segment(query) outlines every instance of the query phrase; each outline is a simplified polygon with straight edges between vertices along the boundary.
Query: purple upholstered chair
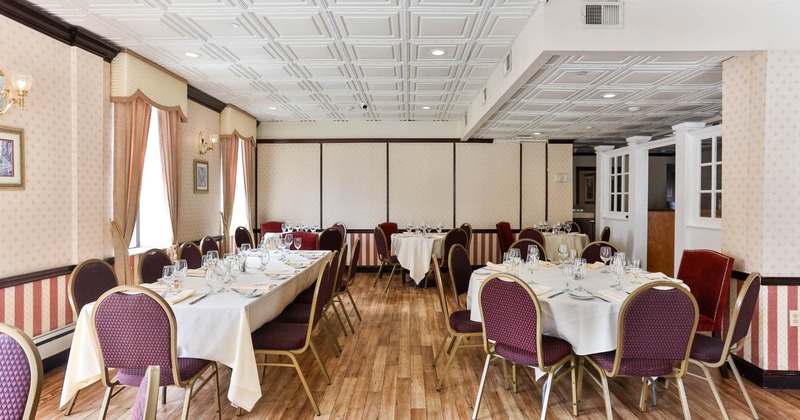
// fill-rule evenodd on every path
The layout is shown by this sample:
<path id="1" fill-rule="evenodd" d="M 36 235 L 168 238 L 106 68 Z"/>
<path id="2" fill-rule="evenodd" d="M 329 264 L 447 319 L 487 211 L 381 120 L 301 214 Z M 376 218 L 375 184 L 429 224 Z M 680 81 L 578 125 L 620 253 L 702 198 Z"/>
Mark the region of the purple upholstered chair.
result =
<path id="1" fill-rule="evenodd" d="M 141 283 L 156 283 L 162 276 L 164 266 L 172 265 L 173 263 L 168 255 L 163 250 L 154 248 L 149 250 L 141 257 L 138 269 L 141 281 Z"/>
<path id="2" fill-rule="evenodd" d="M 502 359 L 505 373 L 505 361 L 513 362 L 513 371 L 512 378 L 516 378 L 516 365 L 536 367 L 547 374 L 547 380 L 543 387 L 541 420 L 545 420 L 552 384 L 570 372 L 574 391 L 576 381 L 575 360 L 569 343 L 559 338 L 542 335 L 541 324 L 541 309 L 537 297 L 526 283 L 515 276 L 499 273 L 491 276 L 482 283 L 478 296 L 478 301 L 484 326 L 483 339 L 484 350 L 487 354 L 472 418 L 476 420 L 490 362 L 494 359 Z M 577 395 L 573 391 L 573 414 L 577 415 Z M 565 370 L 560 369 L 568 363 L 569 367 Z M 513 386 L 516 392 L 516 382 Z"/>
<path id="3" fill-rule="evenodd" d="M 347 274 L 344 279 L 344 285 L 340 281 L 338 293 L 346 293 L 353 307 L 355 313 L 359 320 L 363 320 L 351 294 L 349 288 L 353 283 L 356 273 L 358 262 L 360 258 L 361 246 L 361 242 L 360 238 L 356 238 L 351 254 L 351 258 L 348 266 L 347 267 Z"/>
<path id="4" fill-rule="evenodd" d="M 600 239 L 600 240 L 604 242 L 609 242 L 610 240 L 610 229 L 607 225 L 606 228 L 605 226 L 601 232 Z"/>
<path id="5" fill-rule="evenodd" d="M 459 228 L 454 228 L 447 232 L 444 238 L 443 243 L 443 258 L 439 262 L 440 268 L 448 267 L 448 259 L 450 250 L 454 245 L 459 244 L 466 248 L 468 244 L 468 237 L 466 233 Z"/>
<path id="6" fill-rule="evenodd" d="M 537 229 L 528 227 L 520 231 L 517 237 L 518 240 L 523 239 L 531 239 L 537 242 L 544 247 L 545 243 L 545 238 L 543 234 Z"/>
<path id="7" fill-rule="evenodd" d="M 438 381 L 436 387 L 437 391 L 441 389 L 450 367 L 455 357 L 457 350 L 461 347 L 474 347 L 483 345 L 479 343 L 469 344 L 463 342 L 469 338 L 476 338 L 482 336 L 482 326 L 480 322 L 475 322 L 470 320 L 470 311 L 465 309 L 450 312 L 439 266 L 436 263 L 434 255 L 432 263 L 434 274 L 439 295 L 443 318 L 447 334 L 443 339 L 440 347 L 433 361 L 434 368 L 443 351 L 449 338 L 451 343 L 446 365 L 444 371 Z M 458 244 L 452 248 L 464 250 L 463 245 Z"/>
<path id="8" fill-rule="evenodd" d="M 571 232 L 575 232 L 580 233 L 581 231 L 580 226 L 574 221 L 566 221 L 565 224 L 567 224 L 571 225 Z"/>
<path id="9" fill-rule="evenodd" d="M 43 368 L 41 358 L 36 346 L 30 338 L 22 331 L 13 326 L 0 323 L 0 418 L 7 419 L 33 420 L 36 415 L 43 382 Z"/>
<path id="10" fill-rule="evenodd" d="M 178 249 L 178 259 L 183 259 L 187 261 L 187 267 L 190 269 L 196 269 L 202 267 L 202 253 L 199 247 L 195 244 L 191 242 L 183 242 Z"/>
<path id="11" fill-rule="evenodd" d="M 450 266 L 449 268 L 456 305 L 460 309 L 465 309 L 466 305 L 462 305 L 460 297 L 468 292 L 470 279 L 472 272 L 472 268 L 467 249 L 459 244 L 455 244 L 450 250 L 448 259 Z"/>
<path id="12" fill-rule="evenodd" d="M 547 258 L 543 245 L 532 239 L 517 239 L 508 249 L 515 248 L 520 250 L 520 254 L 522 261 L 526 261 L 527 258 L 528 248 L 530 245 L 534 245 L 538 248 L 539 256 L 540 260 L 546 260 Z"/>
<path id="13" fill-rule="evenodd" d="M 508 249 L 515 239 L 509 223 L 504 221 L 496 223 L 496 227 L 498 235 L 498 239 L 500 250 L 500 255 L 508 251 Z"/>
<path id="14" fill-rule="evenodd" d="M 347 234 L 347 230 L 345 224 L 341 222 L 337 222 L 332 225 L 332 227 L 333 227 L 339 231 L 344 241 L 346 242 Z"/>
<path id="15" fill-rule="evenodd" d="M 243 226 L 240 226 L 235 229 L 234 236 L 236 247 L 241 247 L 242 244 L 248 244 L 252 246 L 254 245 L 252 234 L 249 229 Z"/>
<path id="16" fill-rule="evenodd" d="M 344 240 L 339 230 L 334 227 L 329 227 L 322 231 L 319 236 L 319 240 L 318 245 L 320 250 L 336 251 L 340 251 Z"/>
<path id="17" fill-rule="evenodd" d="M 373 285 L 373 288 L 375 286 L 382 273 L 384 266 L 391 266 L 392 270 L 389 278 L 386 284 L 385 292 L 388 292 L 388 288 L 396 268 L 400 267 L 402 272 L 402 268 L 396 255 L 390 255 L 389 250 L 389 244 L 387 236 L 386 237 L 383 230 L 379 226 L 374 229 L 374 239 L 379 259 L 381 263 Z"/>
<path id="18" fill-rule="evenodd" d="M 213 378 L 215 389 L 217 418 L 220 418 L 219 384 L 216 363 L 208 360 L 177 357 L 177 329 L 174 313 L 165 300 L 151 290 L 136 286 L 119 286 L 101 295 L 95 305 L 92 318 L 97 346 L 101 354 L 101 381 L 107 388 L 101 411 L 101 419 L 105 418 L 111 397 L 115 395 L 114 388 L 118 386 L 139 386 L 149 366 L 159 366 L 162 372 L 159 382 L 159 386 L 176 386 L 185 389 L 186 396 L 183 410 L 182 419 L 187 420 L 195 383 L 209 369 L 212 373 L 199 384 L 197 391 Z M 113 368 L 117 370 L 116 380 L 111 381 Z"/>
<path id="19" fill-rule="evenodd" d="M 90 259 L 81 263 L 73 270 L 68 283 L 68 295 L 71 306 L 76 315 L 75 320 L 83 308 L 88 303 L 95 302 L 101 295 L 117 286 L 118 282 L 113 267 L 103 260 L 99 259 Z M 68 404 L 65 410 L 65 415 L 69 416 L 77 399 L 78 394 L 77 391 Z"/>
<path id="20" fill-rule="evenodd" d="M 471 245 L 473 232 L 472 226 L 468 223 L 463 223 L 460 227 L 467 235 L 467 243 L 466 247 L 468 251 L 471 249 Z"/>
<path id="21" fill-rule="evenodd" d="M 139 386 L 139 390 L 134 405 L 131 420 L 155 420 L 158 406 L 158 393 L 160 377 L 160 370 L 159 366 L 149 366 L 146 373 Z"/>
<path id="22" fill-rule="evenodd" d="M 219 252 L 219 248 L 218 243 L 214 239 L 209 236 L 205 236 L 207 237 L 202 238 L 200 246 L 202 255 L 206 255 L 209 251 L 213 250 Z"/>
<path id="23" fill-rule="evenodd" d="M 612 255 L 619 250 L 612 244 L 608 242 L 600 241 L 596 241 L 588 244 L 581 252 L 581 258 L 585 258 L 589 264 L 603 260 L 600 257 L 600 248 L 604 246 L 610 247 L 612 251 Z"/>
<path id="24" fill-rule="evenodd" d="M 308 323 L 292 323 L 275 320 L 265 324 L 252 333 L 252 340 L 256 355 L 265 355 L 264 362 L 256 362 L 260 366 L 293 366 L 296 370 L 314 411 L 315 415 L 320 415 L 320 411 L 308 385 L 296 357 L 310 348 L 320 368 L 327 383 L 331 383 L 330 378 L 311 339 L 312 333 L 322 318 L 324 304 L 332 298 L 335 276 L 331 268 L 331 262 L 329 259 L 320 271 L 316 284 L 313 301 L 309 308 Z M 266 358 L 270 355 L 284 356 L 291 359 L 292 364 L 288 365 L 284 363 L 268 363 Z"/>
<path id="25" fill-rule="evenodd" d="M 581 357 L 581 367 L 578 382 L 578 400 L 580 400 L 583 376 L 583 365 L 586 360 L 599 374 L 600 379 L 590 376 L 597 384 L 602 386 L 605 400 L 606 415 L 609 420 L 613 418 L 607 378 L 622 376 L 643 377 L 640 400 L 640 409 L 644 412 L 646 408 L 647 377 L 674 377 L 677 381 L 684 417 L 690 418 L 689 410 L 682 379 L 687 372 L 691 342 L 696 330 L 698 319 L 697 303 L 689 291 L 670 282 L 652 282 L 641 286 L 632 292 L 623 303 L 618 316 L 619 329 L 616 350 Z"/>
<path id="26" fill-rule="evenodd" d="M 690 362 L 699 366 L 708 382 L 710 387 L 724 418 L 728 420 L 728 416 L 708 369 L 720 367 L 727 362 L 733 372 L 744 397 L 755 420 L 759 418 L 754 406 L 747 392 L 743 382 L 730 354 L 739 350 L 748 332 L 758 301 L 761 284 L 761 274 L 752 272 L 748 277 L 738 294 L 734 306 L 729 328 L 725 340 L 700 334 L 695 334 L 690 353 Z"/>

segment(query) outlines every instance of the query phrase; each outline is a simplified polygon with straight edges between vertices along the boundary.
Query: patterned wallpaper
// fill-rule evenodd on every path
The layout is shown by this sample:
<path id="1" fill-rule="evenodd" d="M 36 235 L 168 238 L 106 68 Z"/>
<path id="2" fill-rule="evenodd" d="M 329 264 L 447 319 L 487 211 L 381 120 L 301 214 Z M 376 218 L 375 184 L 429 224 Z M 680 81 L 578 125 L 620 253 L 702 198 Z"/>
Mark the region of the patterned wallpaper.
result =
<path id="1" fill-rule="evenodd" d="M 522 181 L 522 224 L 521 228 L 532 226 L 547 219 L 545 213 L 546 202 L 542 198 L 546 196 L 547 157 L 545 152 L 547 145 L 544 143 L 524 143 L 522 149 L 522 170 L 523 174 Z"/>
<path id="2" fill-rule="evenodd" d="M 323 190 L 322 194 L 323 226 L 330 226 L 334 223 L 341 222 L 353 228 L 371 228 L 384 221 L 387 213 L 386 188 L 387 179 L 386 144 L 380 143 L 325 143 L 323 147 Z"/>
<path id="3" fill-rule="evenodd" d="M 515 143 L 501 144 L 481 144 L 457 143 L 456 148 L 456 223 L 470 222 L 474 229 L 494 229 L 497 222 L 508 221 L 514 229 L 519 228 L 520 145 Z"/>
<path id="4" fill-rule="evenodd" d="M 295 223 L 320 224 L 320 144 L 262 144 L 257 146 L 257 212 L 256 223 L 260 224 L 269 220 L 288 221 Z"/>
<path id="5" fill-rule="evenodd" d="M 573 193 L 574 183 L 574 171 L 572 161 L 572 144 L 548 144 L 548 220 L 554 222 L 562 222 L 573 218 L 572 212 L 574 195 Z M 559 182 L 557 178 L 559 174 L 563 174 L 566 178 L 566 182 Z"/>
<path id="6" fill-rule="evenodd" d="M 417 224 L 424 222 L 434 226 L 439 222 L 449 229 L 453 225 L 453 144 L 435 143 L 416 143 L 408 144 L 390 143 L 389 148 L 389 219 L 404 227 L 409 222 Z"/>

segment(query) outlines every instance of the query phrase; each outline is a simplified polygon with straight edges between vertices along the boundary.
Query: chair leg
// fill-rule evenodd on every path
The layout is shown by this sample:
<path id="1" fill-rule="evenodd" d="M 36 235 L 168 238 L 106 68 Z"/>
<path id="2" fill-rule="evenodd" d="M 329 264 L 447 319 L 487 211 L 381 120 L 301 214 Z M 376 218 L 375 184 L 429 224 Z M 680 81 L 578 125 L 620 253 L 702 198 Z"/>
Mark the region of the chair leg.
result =
<path id="1" fill-rule="evenodd" d="M 349 287 L 345 290 L 353 307 L 359 321 L 362 321 L 362 318 L 356 304 L 355 303 L 351 293 L 350 294 Z"/>
<path id="2" fill-rule="evenodd" d="M 515 394 L 517 394 L 517 372 L 516 368 L 517 364 L 516 363 L 512 363 L 512 373 L 511 377 L 512 391 Z"/>
<path id="3" fill-rule="evenodd" d="M 507 363 L 506 359 L 502 359 L 503 377 L 504 382 L 503 385 L 506 390 L 509 390 L 511 386 L 510 385 L 510 379 L 509 379 Z"/>
<path id="4" fill-rule="evenodd" d="M 101 408 L 100 416 L 100 420 L 104 420 L 106 417 L 111 397 L 112 397 L 113 393 L 114 386 L 110 386 L 112 387 L 107 387 L 105 393 L 103 402 Z"/>
<path id="5" fill-rule="evenodd" d="M 443 337 L 441 345 L 434 358 L 432 366 L 435 367 L 438 361 L 438 360 L 442 353 L 447 342 L 448 338 L 450 338 L 449 334 L 448 336 Z"/>
<path id="6" fill-rule="evenodd" d="M 397 266 L 395 265 L 392 266 L 392 272 L 391 270 L 390 276 L 387 281 L 386 286 L 384 292 L 388 292 L 388 289 L 394 274 L 395 270 Z"/>
<path id="7" fill-rule="evenodd" d="M 573 415 L 577 416 L 580 410 L 580 405 L 582 397 L 583 380 L 584 372 L 584 358 L 579 356 L 575 356 L 578 357 L 577 364 L 577 376 L 576 405 L 576 410 Z"/>
<path id="8" fill-rule="evenodd" d="M 479 408 L 481 400 L 487 374 L 490 362 L 491 357 L 488 353 L 485 360 L 485 362 L 483 371 L 479 385 L 478 394 L 476 400 L 472 417 L 472 420 L 476 420 L 478 415 Z"/>
<path id="9" fill-rule="evenodd" d="M 380 277 L 381 276 L 384 265 L 384 264 L 385 263 L 381 262 L 380 266 L 375 278 L 373 286 L 374 288 L 377 284 L 378 280 Z"/>
<path id="10" fill-rule="evenodd" d="M 65 416 L 70 416 L 78 396 L 80 390 L 76 391 L 75 395 L 71 398 L 66 407 L 65 412 Z"/>
<path id="11" fill-rule="evenodd" d="M 611 406 L 610 394 L 609 389 L 608 379 L 605 372 L 600 372 L 600 378 L 602 383 L 603 391 L 604 402 L 606 411 L 606 415 L 608 420 L 613 420 L 613 414 Z"/>
<path id="12" fill-rule="evenodd" d="M 759 419 L 758 415 L 746 389 L 739 372 L 731 356 L 729 354 L 727 361 L 738 383 L 744 397 L 750 409 L 754 419 Z"/>
<path id="13" fill-rule="evenodd" d="M 333 348 L 335 356 L 338 358 L 341 354 L 341 347 L 337 339 L 334 335 L 329 325 L 328 319 L 324 312 L 322 314 L 322 325 L 324 330 L 325 330 Z"/>
<path id="14" fill-rule="evenodd" d="M 307 395 L 312 406 L 314 413 L 318 416 L 321 414 L 316 402 L 313 397 L 313 396 L 300 367 L 298 362 L 296 358 L 292 353 L 288 355 L 292 361 Z"/>
<path id="15" fill-rule="evenodd" d="M 578 416 L 578 411 L 577 388 L 577 368 L 576 357 L 574 354 L 570 362 L 571 368 L 572 395 L 573 411 L 573 416 Z"/>
<path id="16" fill-rule="evenodd" d="M 646 412 L 647 408 L 646 400 L 647 398 L 647 391 L 649 382 L 647 377 L 642 377 L 641 380 L 642 384 L 641 385 L 640 399 L 639 404 L 639 408 L 641 412 Z"/>
<path id="17" fill-rule="evenodd" d="M 685 420 L 691 420 L 691 415 L 689 409 L 688 403 L 682 378 L 678 377 L 676 380 L 681 400 L 681 403 L 683 410 Z"/>
<path id="18" fill-rule="evenodd" d="M 335 303 L 335 298 L 333 297 L 332 296 L 329 307 L 332 308 L 333 311 L 338 322 L 345 337 L 349 335 L 343 321 L 341 316 L 339 313 Z"/>
<path id="19" fill-rule="evenodd" d="M 355 334 L 355 331 L 353 325 L 345 307 L 344 304 L 343 300 L 341 298 L 342 293 L 337 293 L 337 294 L 334 299 L 338 299 L 339 305 L 340 305 L 346 321 L 349 327 L 350 327 L 351 333 Z"/>
<path id="20" fill-rule="evenodd" d="M 704 377 L 707 381 L 714 397 L 719 407 L 723 417 L 726 420 L 730 419 L 723 404 L 717 389 L 711 377 L 710 372 L 706 366 L 698 362 L 697 364 L 703 372 Z"/>
<path id="21" fill-rule="evenodd" d="M 192 391 L 192 387 L 187 387 L 185 390 L 183 412 L 182 410 L 181 420 L 188 420 L 188 414 L 190 406 Z"/>
<path id="22" fill-rule="evenodd" d="M 331 384 L 331 380 L 329 375 L 323 363 L 320 358 L 313 342 L 309 342 L 309 346 L 322 372 L 327 384 L 329 385 Z"/>
<path id="23" fill-rule="evenodd" d="M 215 398 L 216 408 L 217 420 L 221 420 L 221 409 L 220 394 L 219 379 L 218 370 L 218 366 L 214 362 L 213 370 L 214 382 L 214 386 Z"/>
<path id="24" fill-rule="evenodd" d="M 543 395 L 541 420 L 546 420 L 546 415 L 549 399 L 550 394 L 552 386 L 552 381 L 554 376 L 552 372 L 547 375 L 547 379 L 543 387 Z"/>
<path id="25" fill-rule="evenodd" d="M 439 391 L 442 387 L 450 367 L 454 359 L 461 342 L 464 337 L 463 335 L 459 335 L 455 341 L 456 343 L 452 351 L 448 356 L 448 360 L 443 373 L 438 382 L 436 386 L 436 390 Z"/>
<path id="26" fill-rule="evenodd" d="M 657 387 L 656 387 L 658 378 L 652 377 L 650 379 L 651 386 L 652 404 L 653 406 L 657 406 Z"/>

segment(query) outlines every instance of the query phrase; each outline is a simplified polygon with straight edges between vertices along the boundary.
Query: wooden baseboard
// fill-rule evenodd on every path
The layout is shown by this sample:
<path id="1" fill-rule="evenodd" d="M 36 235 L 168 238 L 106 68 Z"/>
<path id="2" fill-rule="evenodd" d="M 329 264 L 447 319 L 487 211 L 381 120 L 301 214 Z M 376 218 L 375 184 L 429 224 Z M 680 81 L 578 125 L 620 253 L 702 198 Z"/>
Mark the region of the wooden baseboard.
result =
<path id="1" fill-rule="evenodd" d="M 765 370 L 739 357 L 734 355 L 733 359 L 742 376 L 759 386 L 766 389 L 800 389 L 800 371 L 791 371 Z"/>
<path id="2" fill-rule="evenodd" d="M 62 365 L 66 365 L 69 357 L 70 348 L 68 348 L 56 354 L 46 358 L 42 360 L 43 368 L 45 373 L 50 371 Z"/>

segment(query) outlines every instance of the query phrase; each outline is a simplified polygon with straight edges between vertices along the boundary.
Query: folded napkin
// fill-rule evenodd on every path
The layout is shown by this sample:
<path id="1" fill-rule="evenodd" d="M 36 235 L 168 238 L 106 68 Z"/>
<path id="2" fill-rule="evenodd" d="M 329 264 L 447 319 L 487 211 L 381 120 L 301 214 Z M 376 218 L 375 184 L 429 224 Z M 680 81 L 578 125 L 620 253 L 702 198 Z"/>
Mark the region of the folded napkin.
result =
<path id="1" fill-rule="evenodd" d="M 545 267 L 555 267 L 555 264 L 551 262 L 547 261 L 540 260 L 539 263 L 540 266 Z"/>
<path id="2" fill-rule="evenodd" d="M 140 286 L 157 292 L 161 292 L 169 290 L 169 286 L 167 284 L 161 283 L 143 283 L 138 286 Z"/>
<path id="3" fill-rule="evenodd" d="M 486 264 L 486 268 L 497 272 L 507 272 L 508 270 L 504 265 L 500 264 L 496 264 L 492 262 L 487 262 Z"/>
<path id="4" fill-rule="evenodd" d="M 265 274 L 269 276 L 286 275 L 293 275 L 301 272 L 301 270 L 299 269 L 274 269 L 270 270 L 265 270 L 264 273 Z"/>
<path id="5" fill-rule="evenodd" d="M 168 303 L 173 305 L 178 303 L 186 299 L 187 299 L 195 294 L 195 290 L 191 289 L 185 289 L 175 295 L 168 295 L 165 299 Z"/>
<path id="6" fill-rule="evenodd" d="M 236 290 L 245 290 L 249 291 L 254 290 L 271 290 L 278 286 L 275 284 L 235 284 L 231 286 L 231 289 Z"/>
<path id="7" fill-rule="evenodd" d="M 310 265 L 308 262 L 304 261 L 286 261 L 283 263 L 290 266 L 294 266 L 302 268 L 307 267 Z"/>
<path id="8" fill-rule="evenodd" d="M 646 273 L 645 272 L 644 277 L 650 279 L 664 279 L 668 278 L 664 273 L 660 272 L 656 272 L 654 273 Z"/>
<path id="9" fill-rule="evenodd" d="M 614 301 L 621 302 L 627 298 L 627 294 L 623 292 L 620 292 L 608 289 L 597 290 L 596 294 L 610 301 Z"/>
<path id="10" fill-rule="evenodd" d="M 540 296 L 549 292 L 553 289 L 550 287 L 543 285 L 535 285 L 533 286 L 532 287 L 532 291 L 538 296 Z"/>
<path id="11" fill-rule="evenodd" d="M 188 269 L 187 272 L 187 276 L 204 277 L 205 275 L 206 270 L 202 268 L 197 268 L 199 269 Z"/>
<path id="12" fill-rule="evenodd" d="M 591 264 L 587 264 L 586 268 L 591 270 L 605 267 L 605 265 L 603 262 L 599 261 Z"/>

